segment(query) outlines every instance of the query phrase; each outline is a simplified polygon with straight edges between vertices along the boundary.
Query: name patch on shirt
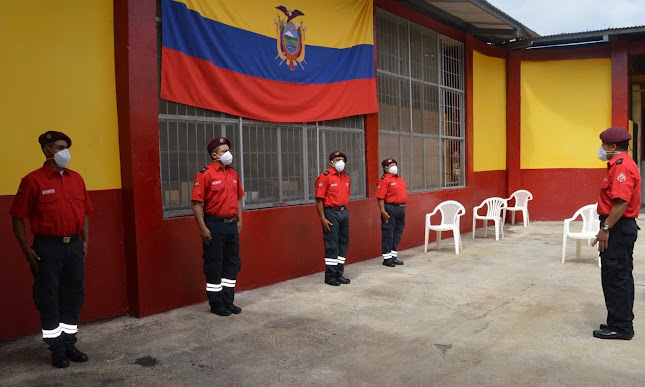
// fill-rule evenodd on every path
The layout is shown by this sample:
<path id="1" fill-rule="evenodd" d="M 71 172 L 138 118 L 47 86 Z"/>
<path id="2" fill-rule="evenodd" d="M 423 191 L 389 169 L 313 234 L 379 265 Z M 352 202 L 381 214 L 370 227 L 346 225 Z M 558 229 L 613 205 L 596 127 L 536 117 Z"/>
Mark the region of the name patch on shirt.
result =
<path id="1" fill-rule="evenodd" d="M 212 180 L 212 185 L 217 185 L 222 183 L 221 180 L 214 180 L 213 182 Z"/>
<path id="2" fill-rule="evenodd" d="M 238 181 L 237 180 L 233 180 L 231 181 L 235 184 L 237 184 Z"/>
<path id="3" fill-rule="evenodd" d="M 396 182 L 392 182 L 391 184 L 390 182 L 390 186 L 393 186 L 397 184 Z"/>
<path id="4" fill-rule="evenodd" d="M 338 184 L 336 183 L 331 183 L 330 186 L 335 187 L 333 186 L 338 186 Z"/>
<path id="5" fill-rule="evenodd" d="M 46 195 L 55 193 L 55 189 L 47 189 L 42 191 L 42 195 Z"/>

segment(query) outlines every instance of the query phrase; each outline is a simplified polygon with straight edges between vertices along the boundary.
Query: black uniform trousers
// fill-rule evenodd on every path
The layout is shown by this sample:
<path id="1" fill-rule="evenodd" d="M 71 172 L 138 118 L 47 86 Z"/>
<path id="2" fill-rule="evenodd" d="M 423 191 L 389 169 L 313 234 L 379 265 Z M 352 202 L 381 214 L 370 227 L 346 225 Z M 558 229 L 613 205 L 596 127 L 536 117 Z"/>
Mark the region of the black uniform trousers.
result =
<path id="1" fill-rule="evenodd" d="M 397 258 L 397 248 L 402 236 L 405 225 L 405 205 L 385 203 L 385 209 L 390 217 L 386 224 L 381 218 L 382 240 L 382 252 L 384 260 L 395 259 Z"/>
<path id="2" fill-rule="evenodd" d="M 325 207 L 324 212 L 325 218 L 332 223 L 329 232 L 323 232 L 323 238 L 325 249 L 325 262 L 326 266 L 325 275 L 325 280 L 334 279 L 338 278 L 344 274 L 344 267 L 349 241 L 349 214 L 347 208 L 343 207 Z"/>
<path id="3" fill-rule="evenodd" d="M 237 226 L 237 222 L 232 218 L 223 218 L 206 215 L 204 217 L 206 227 L 210 230 L 212 239 L 209 245 L 203 244 L 203 261 L 204 259 L 203 271 L 205 275 L 207 284 L 206 292 L 211 307 L 222 304 L 233 304 L 234 300 L 234 292 L 237 276 L 241 268 L 241 263 L 239 255 L 239 236 Z"/>
<path id="4" fill-rule="evenodd" d="M 633 333 L 633 325 L 634 281 L 632 272 L 633 268 L 633 250 L 639 228 L 634 218 L 621 217 L 609 231 L 608 249 L 600 253 L 602 267 L 601 272 L 602 284 L 607 312 L 607 324 L 612 329 L 620 333 Z M 607 216 L 600 216 L 601 224 L 603 224 Z"/>
<path id="5" fill-rule="evenodd" d="M 49 346 L 52 351 L 59 351 L 73 345 L 76 341 L 77 326 L 80 312 L 84 299 L 84 255 L 82 242 L 78 234 L 67 238 L 35 235 L 32 248 L 40 258 L 38 262 L 38 271 L 32 270 L 34 281 L 32 289 L 36 307 L 40 313 L 41 325 L 43 332 L 43 339 Z"/>

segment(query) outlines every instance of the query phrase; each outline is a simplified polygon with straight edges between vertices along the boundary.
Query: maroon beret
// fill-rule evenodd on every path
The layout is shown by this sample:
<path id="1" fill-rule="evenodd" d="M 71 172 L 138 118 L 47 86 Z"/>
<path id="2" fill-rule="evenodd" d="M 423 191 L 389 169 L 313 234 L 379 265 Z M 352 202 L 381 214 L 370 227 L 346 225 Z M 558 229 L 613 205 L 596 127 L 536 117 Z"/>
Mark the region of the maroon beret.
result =
<path id="1" fill-rule="evenodd" d="M 382 163 L 381 162 L 383 168 L 387 167 L 389 164 L 394 163 L 398 165 L 398 163 L 395 159 L 391 158 L 390 158 L 383 160 Z"/>
<path id="2" fill-rule="evenodd" d="M 209 142 L 208 146 L 207 147 L 208 152 L 210 155 L 213 151 L 215 149 L 221 145 L 225 145 L 224 144 L 229 146 L 229 148 L 231 147 L 231 143 L 227 138 L 223 137 L 218 137 Z"/>
<path id="3" fill-rule="evenodd" d="M 61 132 L 55 131 L 48 131 L 39 136 L 38 142 L 41 146 L 41 148 L 50 143 L 61 140 L 66 140 L 68 149 L 71 147 L 72 143 L 71 139 L 65 134 Z"/>
<path id="4" fill-rule="evenodd" d="M 342 157 L 346 163 L 347 161 L 347 157 L 343 152 L 337 151 L 333 151 L 335 152 L 330 153 L 329 158 L 330 161 L 337 157 Z"/>
<path id="5" fill-rule="evenodd" d="M 605 143 L 612 144 L 618 143 L 631 140 L 631 135 L 626 129 L 618 127 L 613 127 L 603 131 L 600 135 L 600 139 Z"/>

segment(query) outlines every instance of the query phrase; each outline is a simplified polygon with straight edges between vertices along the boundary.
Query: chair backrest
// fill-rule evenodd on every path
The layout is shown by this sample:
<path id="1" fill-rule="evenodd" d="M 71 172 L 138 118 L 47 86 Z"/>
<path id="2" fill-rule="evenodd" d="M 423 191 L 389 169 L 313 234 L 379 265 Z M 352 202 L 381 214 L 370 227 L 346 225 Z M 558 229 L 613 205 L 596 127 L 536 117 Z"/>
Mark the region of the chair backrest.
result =
<path id="1" fill-rule="evenodd" d="M 598 233 L 600 227 L 600 223 L 597 211 L 597 204 L 591 204 L 582 207 L 576 211 L 572 219 L 576 219 L 580 216 L 583 222 L 583 227 L 582 232 Z"/>
<path id="2" fill-rule="evenodd" d="M 466 210 L 458 201 L 449 200 L 441 203 L 436 207 L 441 211 L 442 217 L 441 225 L 454 225 L 458 223 L 460 216 L 465 214 Z"/>
<path id="3" fill-rule="evenodd" d="M 486 217 L 499 217 L 502 209 L 506 204 L 506 199 L 499 197 L 492 197 L 485 200 L 481 203 L 487 205 L 487 210 Z"/>
<path id="4" fill-rule="evenodd" d="M 528 201 L 533 199 L 532 195 L 529 191 L 525 190 L 518 190 L 513 193 L 509 199 L 510 200 L 514 198 L 515 198 L 515 207 L 519 207 L 523 208 L 527 206 Z"/>

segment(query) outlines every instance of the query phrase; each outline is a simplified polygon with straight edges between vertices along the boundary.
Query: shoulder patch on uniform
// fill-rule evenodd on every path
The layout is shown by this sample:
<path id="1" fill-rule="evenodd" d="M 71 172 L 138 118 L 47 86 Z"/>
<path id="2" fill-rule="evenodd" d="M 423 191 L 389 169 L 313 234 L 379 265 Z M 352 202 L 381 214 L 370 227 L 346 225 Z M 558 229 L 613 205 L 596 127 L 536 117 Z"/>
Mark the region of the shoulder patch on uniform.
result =
<path id="1" fill-rule="evenodd" d="M 621 172 L 617 177 L 617 181 L 622 183 L 622 182 L 626 181 L 626 177 L 624 173 Z"/>
<path id="2" fill-rule="evenodd" d="M 326 171 L 322 174 L 326 176 L 329 175 L 330 172 L 328 171 Z"/>
<path id="3" fill-rule="evenodd" d="M 199 173 L 203 173 L 208 170 L 208 166 L 206 166 L 202 168 Z"/>
<path id="4" fill-rule="evenodd" d="M 615 164 L 618 165 L 624 164 L 623 163 L 624 159 L 622 158 L 621 158 L 617 160 Z"/>

